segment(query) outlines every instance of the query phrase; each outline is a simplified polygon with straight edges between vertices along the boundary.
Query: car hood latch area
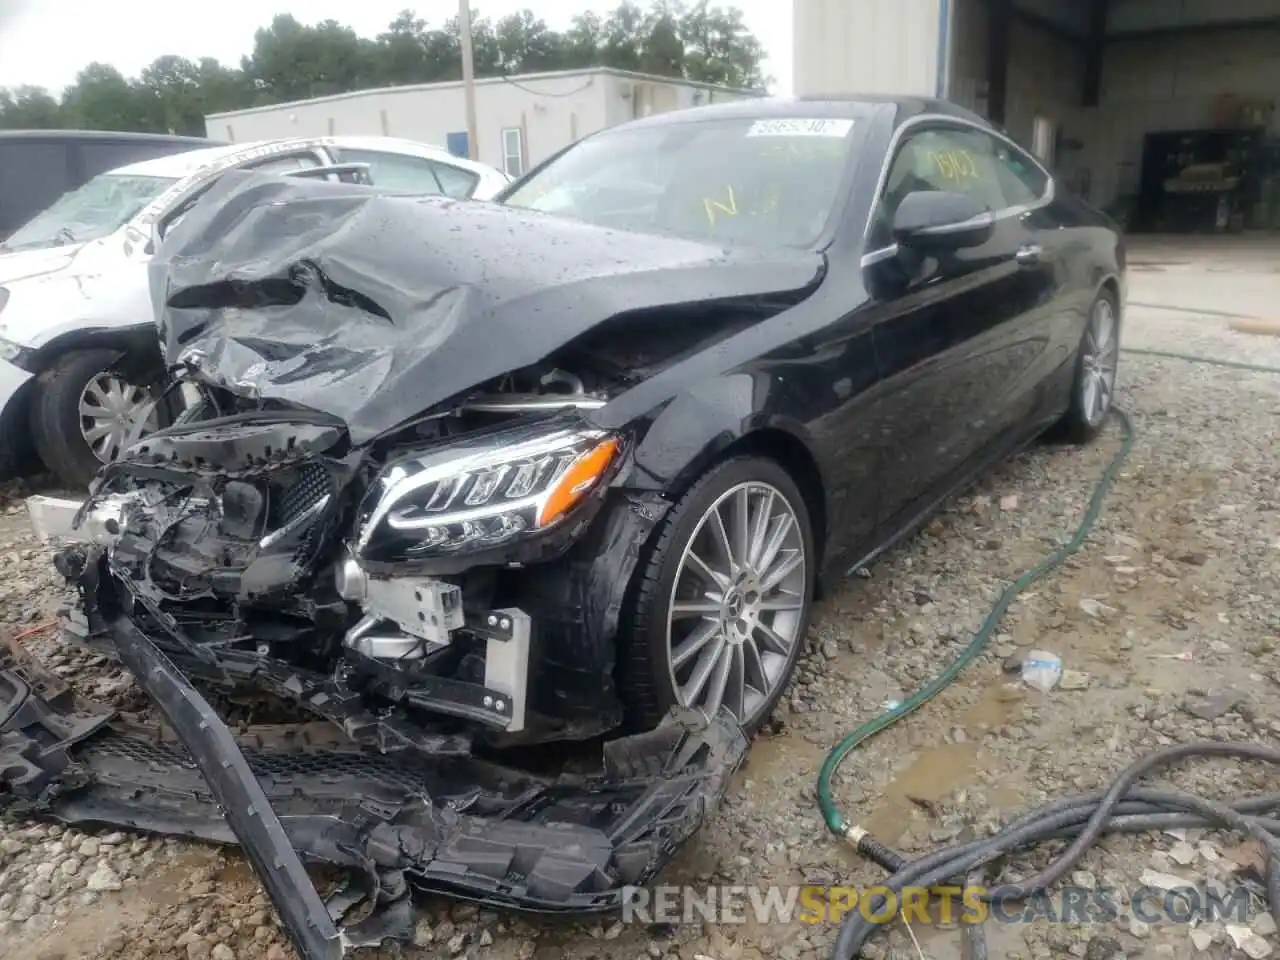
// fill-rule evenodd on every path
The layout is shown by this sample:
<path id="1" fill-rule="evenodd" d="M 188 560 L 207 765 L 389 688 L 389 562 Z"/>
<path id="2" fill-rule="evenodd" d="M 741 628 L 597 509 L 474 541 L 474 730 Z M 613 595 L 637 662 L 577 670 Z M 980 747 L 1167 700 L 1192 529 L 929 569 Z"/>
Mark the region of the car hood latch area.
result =
<path id="1" fill-rule="evenodd" d="M 120 659 L 163 716 L 164 728 L 141 727 L 76 697 L 19 650 L 0 652 L 0 807 L 16 815 L 51 817 L 67 823 L 107 824 L 240 846 L 260 878 L 300 956 L 307 960 L 339 958 L 352 948 L 408 937 L 413 927 L 411 891 L 442 893 L 494 907 L 534 913 L 583 914 L 620 909 L 629 887 L 646 884 L 716 809 L 746 752 L 746 735 L 727 711 L 709 720 L 697 711 L 674 710 L 658 728 L 605 743 L 597 769 L 533 773 L 475 755 L 391 757 L 346 740 L 335 726 L 330 737 L 299 737 L 290 724 L 233 730 L 148 636 L 122 617 L 112 636 Z M 354 882 L 323 899 L 305 866 L 326 865 L 345 869 Z"/>

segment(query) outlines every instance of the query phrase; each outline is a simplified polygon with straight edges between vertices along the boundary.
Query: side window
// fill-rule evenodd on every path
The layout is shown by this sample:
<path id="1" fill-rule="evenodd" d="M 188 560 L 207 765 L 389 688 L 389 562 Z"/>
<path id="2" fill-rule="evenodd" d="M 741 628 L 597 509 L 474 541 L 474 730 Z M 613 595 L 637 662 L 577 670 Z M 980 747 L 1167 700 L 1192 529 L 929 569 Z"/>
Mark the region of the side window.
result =
<path id="1" fill-rule="evenodd" d="M 301 154 L 289 154 L 252 163 L 243 164 L 241 169 L 260 171 L 287 171 L 317 167 L 321 165 L 315 154 L 303 153 Z"/>
<path id="2" fill-rule="evenodd" d="M 945 191 L 968 194 L 993 212 L 1032 202 L 1043 194 L 1048 184 L 1042 170 L 999 139 L 981 131 L 967 128 L 940 126 L 911 134 L 903 141 L 893 162 L 878 205 L 869 250 L 889 245 L 892 220 L 902 199 L 910 193 L 921 191 Z"/>
<path id="3" fill-rule="evenodd" d="M 457 199 L 469 199 L 474 192 L 479 182 L 479 175 L 457 166 L 440 161 L 430 161 L 441 186 L 442 192 L 449 197 Z"/>
<path id="4" fill-rule="evenodd" d="M 1002 190 L 1008 205 L 1031 204 L 1042 198 L 1048 189 L 1049 177 L 1043 169 L 1022 151 L 1003 143 L 998 143 L 996 151 L 997 171 L 1000 177 Z"/>
<path id="5" fill-rule="evenodd" d="M 436 175 L 432 161 L 409 155 L 357 149 L 342 149 L 340 159 L 345 162 L 369 164 L 374 185 L 418 193 L 435 195 L 446 192 Z"/>

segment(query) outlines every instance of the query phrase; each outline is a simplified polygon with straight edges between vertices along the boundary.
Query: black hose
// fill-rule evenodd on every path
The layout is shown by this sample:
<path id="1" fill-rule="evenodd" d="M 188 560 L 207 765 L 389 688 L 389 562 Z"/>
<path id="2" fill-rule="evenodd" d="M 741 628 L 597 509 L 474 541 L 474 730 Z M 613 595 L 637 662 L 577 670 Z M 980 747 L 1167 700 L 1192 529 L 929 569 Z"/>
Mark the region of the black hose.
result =
<path id="1" fill-rule="evenodd" d="M 988 960 L 989 955 L 984 923 L 965 923 L 961 931 L 961 960 Z M 985 885 L 987 878 L 985 871 L 980 869 L 971 872 L 967 879 L 966 887 L 975 888 L 980 888 Z"/>
<path id="2" fill-rule="evenodd" d="M 1195 813 L 1161 812 L 1176 804 L 1178 792 L 1136 789 L 1126 794 L 1126 798 L 1117 804 L 1102 829 L 1103 834 L 1147 832 L 1182 828 L 1213 827 L 1215 822 Z M 1043 806 L 1005 826 L 1002 832 L 1033 824 L 1039 829 L 1020 849 L 1028 848 L 1048 839 L 1071 839 L 1080 835 L 1105 792 L 1098 791 Z M 856 845 L 858 852 L 894 874 L 912 862 L 868 835 Z M 1232 809 L 1245 814 L 1256 814 L 1280 808 L 1280 793 L 1269 793 L 1228 804 Z M 937 850 L 915 863 L 918 867 L 928 860 L 932 863 L 943 863 L 968 854 L 981 847 L 985 840 L 975 840 L 965 844 Z M 1256 817 L 1269 832 L 1280 834 L 1280 819 Z"/>
<path id="3" fill-rule="evenodd" d="M 969 894 L 985 903 L 1018 901 L 1043 892 L 1070 871 L 1103 834 L 1187 826 L 1202 826 L 1233 830 L 1260 841 L 1267 855 L 1266 887 L 1271 915 L 1280 923 L 1280 833 L 1278 820 L 1254 815 L 1280 807 L 1280 794 L 1270 793 L 1227 804 L 1202 798 L 1171 788 L 1140 788 L 1133 785 L 1146 774 L 1190 757 L 1230 757 L 1280 765 L 1280 750 L 1256 744 L 1200 743 L 1170 747 L 1138 759 L 1119 773 L 1107 789 L 1059 800 L 1019 817 L 996 834 L 934 852 L 905 865 L 900 856 L 867 834 L 858 838 L 858 848 L 894 872 L 882 886 L 898 899 L 907 887 L 928 889 L 941 884 L 970 885 L 973 872 L 1007 855 L 1050 839 L 1073 837 L 1071 844 L 1049 867 L 1032 877 Z M 888 899 L 876 896 L 865 911 L 846 913 L 833 954 L 834 960 L 853 960 L 877 928 Z"/>
<path id="4" fill-rule="evenodd" d="M 1169 748 L 1136 761 L 1118 775 L 1107 790 L 1064 798 L 1021 816 L 993 836 L 942 849 L 912 863 L 839 813 L 830 785 L 839 764 L 863 742 L 924 704 L 946 687 L 981 650 L 1014 596 L 1024 587 L 1055 567 L 1080 546 L 1096 519 L 1113 475 L 1126 457 L 1133 439 L 1132 425 L 1124 411 L 1117 409 L 1124 429 L 1123 443 L 1095 488 L 1089 509 L 1072 539 L 1005 589 L 968 647 L 948 669 L 899 706 L 857 728 L 830 752 L 819 775 L 818 794 L 824 820 L 831 832 L 852 842 L 859 853 L 892 873 L 884 887 L 897 899 L 908 886 L 929 889 L 939 884 L 966 886 L 966 902 L 1010 902 L 1041 893 L 1068 872 L 1103 834 L 1141 832 L 1182 827 L 1227 828 L 1259 840 L 1266 853 L 1266 892 L 1272 917 L 1280 924 L 1280 819 L 1257 815 L 1280 808 L 1280 794 L 1274 792 L 1223 805 L 1172 789 L 1137 788 L 1132 785 L 1147 772 L 1190 756 L 1228 756 L 1280 764 L 1280 752 L 1263 746 L 1208 743 Z M 1007 855 L 1055 839 L 1071 839 L 1068 849 L 1047 869 L 1034 877 L 994 890 L 972 890 Z M 888 898 L 877 895 L 866 910 L 845 915 L 833 954 L 834 960 L 853 960 L 879 924 Z M 1261 373 L 1280 373 L 1279 367 L 1140 348 L 1122 348 L 1125 353 L 1180 360 Z M 967 960 L 987 960 L 983 931 L 965 931 L 963 949 Z"/>

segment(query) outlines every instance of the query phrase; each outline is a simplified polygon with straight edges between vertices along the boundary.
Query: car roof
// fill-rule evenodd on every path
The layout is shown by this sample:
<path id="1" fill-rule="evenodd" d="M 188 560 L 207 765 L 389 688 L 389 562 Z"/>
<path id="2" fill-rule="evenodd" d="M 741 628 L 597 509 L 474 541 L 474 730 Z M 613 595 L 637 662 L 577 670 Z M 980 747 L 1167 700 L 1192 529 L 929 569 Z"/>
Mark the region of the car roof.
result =
<path id="1" fill-rule="evenodd" d="M 111 174 L 162 177 L 180 179 L 190 176 L 206 168 L 230 167 L 265 151 L 279 152 L 329 146 L 337 148 L 376 150 L 449 162 L 480 173 L 491 169 L 484 165 L 455 156 L 440 148 L 407 139 L 378 136 L 328 136 L 305 138 L 289 138 L 247 142 L 187 151 L 141 161 L 114 169 Z"/>
<path id="2" fill-rule="evenodd" d="M 180 179 L 190 175 L 206 165 L 226 161 L 234 164 L 236 157 L 247 152 L 251 148 L 264 145 L 260 142 L 235 144 L 198 149 L 142 160 L 113 169 L 112 174 L 162 177 Z"/>
<path id="3" fill-rule="evenodd" d="M 719 119 L 764 119 L 799 115 L 809 117 L 862 118 L 880 107 L 887 105 L 896 107 L 896 124 L 922 114 L 939 114 L 958 118 L 990 127 L 990 123 L 976 113 L 942 99 L 865 94 L 749 98 L 659 114 L 626 123 L 621 127 L 660 126 Z"/>
<path id="4" fill-rule="evenodd" d="M 333 145 L 340 149 L 345 148 L 355 150 L 375 150 L 437 160 L 477 171 L 488 171 L 492 169 L 487 166 L 453 154 L 442 148 L 417 141 L 387 136 L 336 136 L 331 139 Z"/>
<path id="5" fill-rule="evenodd" d="M 325 148 L 375 149 L 443 159 L 451 155 L 425 144 L 389 137 L 364 137 L 327 136 L 323 137 L 301 137 L 250 142 L 190 151 L 138 162 L 117 168 L 106 174 L 163 177 L 173 181 L 134 217 L 135 228 L 144 229 L 196 186 L 223 172 L 251 161 L 266 161 L 282 154 Z M 483 180 L 506 177 L 498 171 L 485 165 L 453 158 L 452 162 L 463 164 Z"/>

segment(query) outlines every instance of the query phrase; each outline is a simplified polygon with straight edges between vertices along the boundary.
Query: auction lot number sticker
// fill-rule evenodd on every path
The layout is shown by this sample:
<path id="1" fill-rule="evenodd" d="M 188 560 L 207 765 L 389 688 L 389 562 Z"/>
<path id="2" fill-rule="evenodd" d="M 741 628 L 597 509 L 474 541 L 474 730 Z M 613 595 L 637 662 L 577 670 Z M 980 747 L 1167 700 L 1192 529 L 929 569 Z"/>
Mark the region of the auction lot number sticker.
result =
<path id="1" fill-rule="evenodd" d="M 793 119 L 771 119 L 755 121 L 748 130 L 747 137 L 792 137 L 807 136 L 841 138 L 847 135 L 853 127 L 854 123 L 853 119 L 818 119 L 797 118 Z"/>

